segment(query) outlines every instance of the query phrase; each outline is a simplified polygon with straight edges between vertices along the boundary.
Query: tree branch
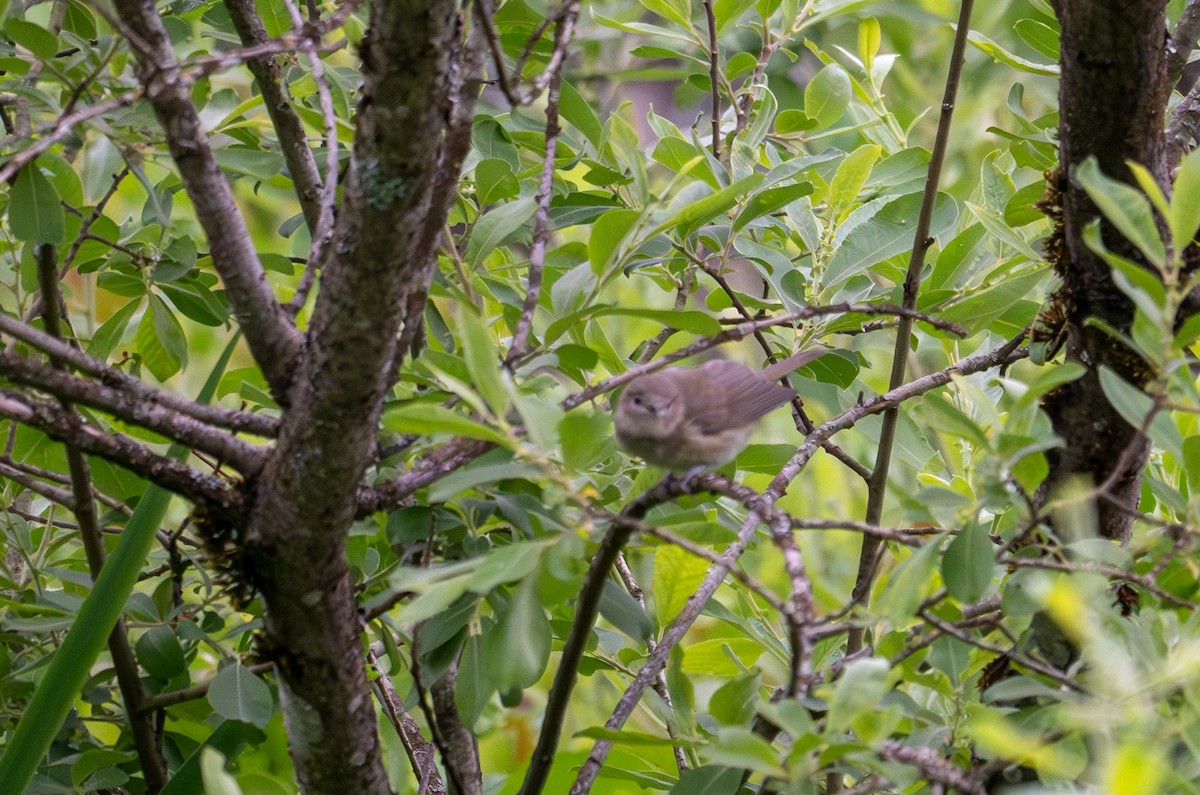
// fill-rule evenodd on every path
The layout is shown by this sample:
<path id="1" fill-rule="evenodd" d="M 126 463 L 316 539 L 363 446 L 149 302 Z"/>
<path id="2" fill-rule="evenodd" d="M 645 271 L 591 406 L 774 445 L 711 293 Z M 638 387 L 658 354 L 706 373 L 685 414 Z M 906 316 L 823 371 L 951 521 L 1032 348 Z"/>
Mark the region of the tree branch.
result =
<path id="1" fill-rule="evenodd" d="M 908 310 L 916 309 L 922 270 L 926 252 L 933 240 L 928 237 L 940 183 L 940 177 L 946 154 L 952 118 L 963 66 L 974 0 L 961 0 L 959 17 L 945 85 L 938 126 L 926 176 L 926 180 L 903 289 L 903 307 Z M 868 496 L 865 518 L 866 523 L 878 525 L 882 515 L 899 413 L 896 406 L 884 412 L 875 462 L 868 482 Z M 904 382 L 911 345 L 912 318 L 902 315 L 897 326 L 889 385 L 889 390 L 895 390 Z M 853 598 L 856 603 L 866 603 L 874 577 L 879 541 L 867 536 L 863 536 Z M 856 629 L 849 634 L 846 653 L 854 653 L 862 647 L 862 630 Z"/>
<path id="2" fill-rule="evenodd" d="M 118 616 L 107 642 L 120 690 L 126 706 L 127 719 L 148 791 L 154 794 L 162 789 L 168 780 L 167 767 L 155 732 L 153 716 L 138 712 L 145 693 L 123 618 Z M 73 443 L 65 441 L 64 445 L 70 478 L 73 507 L 85 556 L 93 582 L 98 579 L 105 563 L 106 556 L 94 501 L 91 475 L 85 456 Z M 49 335 L 61 340 L 59 275 L 55 246 L 43 244 L 36 248 L 39 288 L 41 293 L 44 325 Z M 61 409 L 68 415 L 76 416 L 71 403 L 60 396 Z M 62 367 L 62 362 L 52 361 L 52 367 Z"/>
<path id="3" fill-rule="evenodd" d="M 54 367 L 4 351 L 0 351 L 0 374 L 19 384 L 35 388 L 63 400 L 86 405 L 195 448 L 231 464 L 246 477 L 253 477 L 261 467 L 265 457 L 264 451 L 231 435 L 205 425 L 172 409 L 105 385 L 69 374 Z"/>
<path id="4" fill-rule="evenodd" d="M 536 207 L 534 218 L 527 290 L 519 320 L 504 364 L 511 371 L 530 348 L 528 342 L 533 322 L 533 317 L 540 299 L 545 256 L 549 231 L 549 212 L 552 195 L 557 141 L 561 129 L 559 125 L 558 108 L 561 74 L 561 62 L 559 68 L 551 76 L 545 114 L 545 138 L 541 176 L 537 193 L 535 197 Z"/>
<path id="5" fill-rule="evenodd" d="M 1200 0 L 1188 0 L 1171 32 L 1167 49 L 1167 82 L 1173 86 L 1178 83 L 1200 36 Z"/>
<path id="6" fill-rule="evenodd" d="M 180 69 L 154 0 L 114 0 L 120 19 L 131 28 L 149 49 L 138 53 L 137 72 L 166 138 L 198 220 L 205 233 L 213 263 L 225 285 L 230 304 L 257 363 L 262 370 L 277 402 L 284 406 L 304 341 L 275 297 L 224 174 L 217 167 L 201 120 L 180 77 Z"/>
<path id="7" fill-rule="evenodd" d="M 255 80 L 263 99 L 263 104 L 272 122 L 309 231 L 317 229 L 321 208 L 319 199 L 322 189 L 322 181 L 302 123 L 293 109 L 282 85 L 280 68 L 274 55 L 264 54 L 248 58 L 244 61 Z M 262 45 L 269 40 L 262 20 L 252 0 L 225 0 L 224 5 L 244 46 Z"/>
<path id="8" fill-rule="evenodd" d="M 26 325 L 0 312 L 0 331 L 24 342 L 70 365 L 77 370 L 95 376 L 104 384 L 127 392 L 131 398 L 162 406 L 206 424 L 264 437 L 274 437 L 278 431 L 278 420 L 265 414 L 254 414 L 198 403 L 174 393 L 153 387 L 140 380 L 32 327 Z"/>
<path id="9" fill-rule="evenodd" d="M 36 428 L 55 440 L 69 442 L 85 453 L 107 459 L 168 490 L 215 511 L 219 514 L 234 515 L 241 509 L 241 498 L 236 489 L 217 477 L 196 472 L 180 462 L 154 453 L 148 448 L 124 436 L 108 434 L 79 421 L 78 417 L 48 403 L 34 401 L 26 396 L 0 389 L 0 416 Z"/>

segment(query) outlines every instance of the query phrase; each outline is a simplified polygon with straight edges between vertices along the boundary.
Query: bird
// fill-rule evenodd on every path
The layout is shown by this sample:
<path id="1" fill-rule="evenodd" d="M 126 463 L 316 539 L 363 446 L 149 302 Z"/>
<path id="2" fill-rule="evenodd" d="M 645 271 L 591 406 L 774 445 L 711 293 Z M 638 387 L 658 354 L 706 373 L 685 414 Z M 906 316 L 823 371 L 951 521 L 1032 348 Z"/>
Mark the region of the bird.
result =
<path id="1" fill-rule="evenodd" d="M 648 462 L 673 472 L 685 472 L 685 481 L 707 468 L 721 465 L 733 459 L 747 444 L 759 420 L 769 412 L 791 401 L 796 393 L 792 388 L 779 383 L 778 379 L 826 354 L 828 350 L 815 348 L 801 351 L 758 372 L 740 362 L 729 360 L 711 360 L 697 367 L 675 366 L 637 377 L 628 384 L 619 396 L 614 413 L 615 434 L 622 448 Z"/>

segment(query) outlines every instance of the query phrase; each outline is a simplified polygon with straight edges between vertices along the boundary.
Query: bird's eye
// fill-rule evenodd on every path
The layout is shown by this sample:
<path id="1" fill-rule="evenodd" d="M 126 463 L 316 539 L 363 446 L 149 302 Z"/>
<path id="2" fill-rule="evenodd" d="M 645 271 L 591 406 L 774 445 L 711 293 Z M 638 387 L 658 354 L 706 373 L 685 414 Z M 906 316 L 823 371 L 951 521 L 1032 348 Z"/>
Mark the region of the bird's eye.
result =
<path id="1" fill-rule="evenodd" d="M 636 406 L 641 406 L 643 402 L 640 395 L 635 395 L 631 397 L 631 403 Z"/>

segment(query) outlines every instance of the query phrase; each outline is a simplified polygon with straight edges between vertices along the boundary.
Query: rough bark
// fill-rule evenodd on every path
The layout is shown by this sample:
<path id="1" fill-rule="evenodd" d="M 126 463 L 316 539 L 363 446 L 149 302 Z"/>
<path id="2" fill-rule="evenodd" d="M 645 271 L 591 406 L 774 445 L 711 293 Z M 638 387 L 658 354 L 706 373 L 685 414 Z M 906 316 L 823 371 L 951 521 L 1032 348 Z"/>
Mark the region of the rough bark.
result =
<path id="1" fill-rule="evenodd" d="M 1094 486 L 1113 479 L 1106 496 L 1098 501 L 1099 532 L 1108 538 L 1127 539 L 1149 448 L 1147 440 L 1119 416 L 1100 390 L 1099 367 L 1107 366 L 1133 385 L 1143 386 L 1151 376 L 1140 357 L 1116 343 L 1112 337 L 1085 322 L 1094 317 L 1121 331 L 1130 329 L 1134 306 L 1112 282 L 1109 266 L 1083 244 L 1082 231 L 1100 214 L 1071 175 L 1082 160 L 1094 155 L 1104 174 L 1131 182 L 1126 160 L 1142 164 L 1164 184 L 1168 184 L 1164 134 L 1165 110 L 1169 92 L 1164 4 L 1155 0 L 1060 0 L 1056 7 L 1061 26 L 1060 159 L 1066 178 L 1062 192 L 1063 256 L 1056 266 L 1063 279 L 1068 331 L 1067 357 L 1089 367 L 1084 377 L 1050 395 L 1044 405 L 1065 444 L 1048 454 L 1050 466 L 1045 495 L 1073 478 L 1082 477 Z M 1102 235 L 1110 249 L 1138 261 L 1138 252 L 1106 223 Z"/>
<path id="2" fill-rule="evenodd" d="M 190 97 L 189 88 L 180 78 L 179 64 L 154 0 L 117 0 L 114 5 L 122 21 L 127 25 L 138 61 L 138 77 L 146 89 L 145 93 L 166 136 L 166 142 L 177 165 L 198 220 L 207 237 L 214 266 L 225 285 L 234 315 L 277 400 L 284 401 L 302 343 L 301 337 L 275 297 L 225 177 L 217 165 L 207 139 L 207 131 Z"/>
<path id="3" fill-rule="evenodd" d="M 301 788 L 308 793 L 388 793 L 365 672 L 358 614 L 344 552 L 347 531 L 356 514 L 356 495 L 374 451 L 375 434 L 407 300 L 429 277 L 437 235 L 449 206 L 469 128 L 456 122 L 464 112 L 455 102 L 473 77 L 453 0 L 393 2 L 380 0 L 371 6 L 371 29 L 362 46 L 364 81 L 358 115 L 354 156 L 331 256 L 322 278 L 303 357 L 294 382 L 276 446 L 259 480 L 247 538 L 245 563 L 266 604 L 265 642 L 279 675 L 282 706 Z"/>

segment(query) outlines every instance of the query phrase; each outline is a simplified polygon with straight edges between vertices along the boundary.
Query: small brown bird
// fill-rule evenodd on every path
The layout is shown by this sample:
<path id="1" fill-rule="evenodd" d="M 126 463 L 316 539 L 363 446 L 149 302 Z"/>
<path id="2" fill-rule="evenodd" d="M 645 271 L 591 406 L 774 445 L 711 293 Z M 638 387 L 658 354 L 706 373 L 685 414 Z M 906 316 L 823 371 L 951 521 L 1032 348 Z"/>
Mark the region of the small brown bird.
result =
<path id="1" fill-rule="evenodd" d="M 824 349 L 810 349 L 793 355 L 760 371 L 755 371 L 740 362 L 725 360 L 708 361 L 698 368 L 672 367 L 636 378 L 624 389 L 617 403 L 614 418 L 617 439 L 625 450 L 667 470 L 695 472 L 730 461 L 746 446 L 759 419 L 771 411 L 789 402 L 795 395 L 794 390 L 778 383 L 778 379 L 827 353 Z"/>

